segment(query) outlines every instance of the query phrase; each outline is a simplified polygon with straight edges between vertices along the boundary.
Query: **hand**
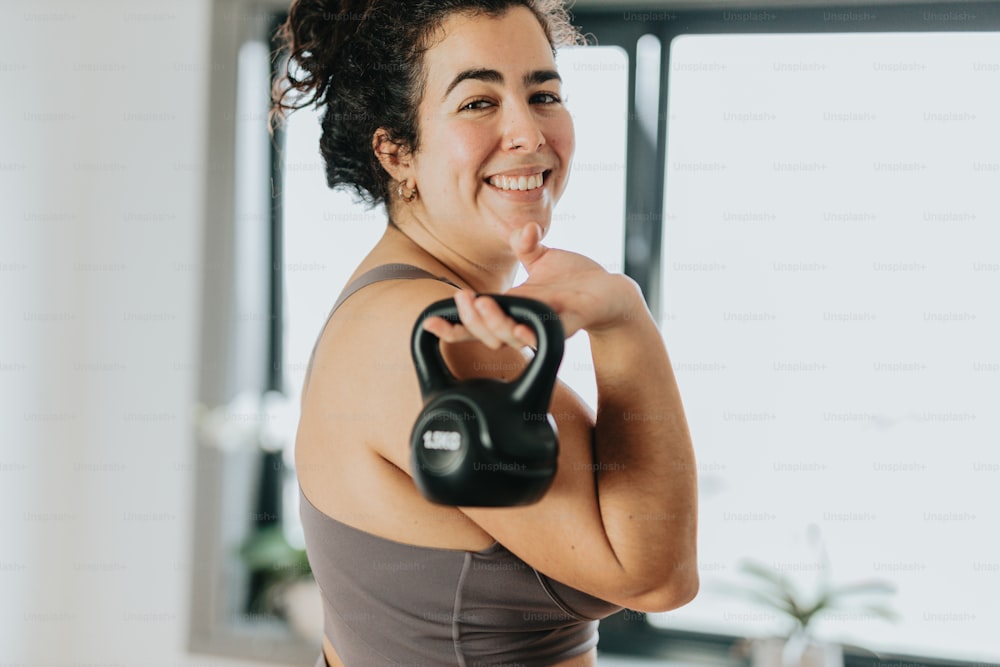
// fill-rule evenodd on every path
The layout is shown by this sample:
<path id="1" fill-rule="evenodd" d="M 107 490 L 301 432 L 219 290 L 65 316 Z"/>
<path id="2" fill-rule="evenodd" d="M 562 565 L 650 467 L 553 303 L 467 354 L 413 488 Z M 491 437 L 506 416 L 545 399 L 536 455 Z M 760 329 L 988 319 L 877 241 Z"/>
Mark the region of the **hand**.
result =
<path id="1" fill-rule="evenodd" d="M 532 298 L 545 303 L 559 315 L 567 338 L 583 328 L 591 333 L 600 333 L 621 325 L 647 311 L 642 295 L 634 281 L 622 275 L 610 273 L 597 263 L 580 254 L 549 248 L 541 244 L 541 229 L 533 223 L 511 233 L 510 245 L 530 276 L 523 284 L 509 290 L 507 294 Z M 492 349 L 507 345 L 517 348 L 537 345 L 532 328 L 508 317 L 493 299 L 462 290 L 454 296 L 461 324 L 453 324 L 442 318 L 428 318 L 423 327 L 447 343 L 479 340 Z"/>
<path id="2" fill-rule="evenodd" d="M 494 299 L 487 296 L 478 296 L 470 290 L 461 290 L 455 294 L 454 298 L 461 324 L 454 324 L 441 317 L 430 317 L 423 322 L 423 328 L 445 342 L 453 343 L 477 340 L 494 350 L 506 345 L 519 349 L 528 346 L 534 348 L 537 342 L 533 329 L 529 326 L 518 322 L 507 316 Z"/>
<path id="3" fill-rule="evenodd" d="M 541 229 L 533 222 L 512 233 L 510 242 L 512 248 L 528 273 L 528 279 L 520 285 L 509 290 L 508 294 L 536 299 L 545 303 L 560 316 L 567 338 L 582 328 L 592 334 L 604 332 L 627 323 L 648 312 L 642 294 L 636 283 L 625 275 L 610 273 L 599 264 L 580 254 L 541 245 Z"/>

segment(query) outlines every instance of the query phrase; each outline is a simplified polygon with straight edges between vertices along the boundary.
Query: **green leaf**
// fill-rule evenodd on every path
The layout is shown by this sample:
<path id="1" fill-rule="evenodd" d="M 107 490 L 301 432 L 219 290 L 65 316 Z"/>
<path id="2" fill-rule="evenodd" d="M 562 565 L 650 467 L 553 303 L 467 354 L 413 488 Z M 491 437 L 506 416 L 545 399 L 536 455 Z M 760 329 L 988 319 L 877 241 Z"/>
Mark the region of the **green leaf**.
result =
<path id="1" fill-rule="evenodd" d="M 786 577 L 765 564 L 757 561 L 747 559 L 741 562 L 741 569 L 746 573 L 757 577 L 783 590 L 787 590 L 790 585 Z"/>
<path id="2" fill-rule="evenodd" d="M 788 604 L 787 599 L 779 595 L 773 594 L 769 591 L 764 591 L 743 586 L 731 584 L 717 584 L 713 587 L 718 592 L 736 597 L 741 597 L 760 604 L 784 614 L 793 615 L 793 610 Z"/>
<path id="3" fill-rule="evenodd" d="M 790 579 L 762 562 L 746 559 L 740 562 L 740 570 L 752 578 L 757 585 L 752 587 L 722 586 L 722 592 L 733 593 L 771 609 L 790 618 L 803 628 L 807 628 L 814 618 L 831 609 L 848 607 L 858 609 L 857 605 L 844 604 L 843 599 L 864 595 L 894 593 L 896 589 L 892 584 L 881 580 L 867 580 L 834 587 L 829 585 L 829 578 L 818 583 L 817 598 L 807 603 Z M 886 606 L 869 602 L 864 609 L 870 614 L 889 620 L 894 620 L 899 617 Z"/>
<path id="4" fill-rule="evenodd" d="M 831 589 L 829 593 L 834 597 L 841 597 L 850 595 L 867 594 L 891 594 L 896 592 L 896 587 L 888 582 L 877 580 L 870 580 L 841 586 Z"/>
<path id="5" fill-rule="evenodd" d="M 797 619 L 798 613 L 798 608 L 794 601 L 790 598 L 785 597 L 779 598 L 770 597 L 765 594 L 752 591 L 747 591 L 747 597 L 752 600 L 755 600 L 781 613 Z"/>
<path id="6" fill-rule="evenodd" d="M 280 526 L 268 526 L 257 531 L 249 537 L 240 550 L 240 554 L 249 569 L 253 571 L 288 569 L 296 567 L 301 561 L 304 551 L 296 549 L 289 545 Z"/>
<path id="7" fill-rule="evenodd" d="M 818 600 L 810 607 L 802 612 L 802 615 L 798 618 L 803 628 L 807 627 L 813 618 L 822 611 L 829 608 L 830 600 L 828 596 L 825 594 L 820 596 Z"/>
<path id="8" fill-rule="evenodd" d="M 775 593 L 783 597 L 794 599 L 799 597 L 798 593 L 795 587 L 788 578 L 764 564 L 753 560 L 744 560 L 741 564 L 741 569 L 745 573 L 755 577 L 765 583 L 774 587 Z"/>
<path id="9" fill-rule="evenodd" d="M 863 608 L 863 611 L 870 613 L 883 619 L 889 621 L 894 622 L 900 619 L 901 617 L 898 613 L 891 609 L 880 605 L 868 605 Z"/>

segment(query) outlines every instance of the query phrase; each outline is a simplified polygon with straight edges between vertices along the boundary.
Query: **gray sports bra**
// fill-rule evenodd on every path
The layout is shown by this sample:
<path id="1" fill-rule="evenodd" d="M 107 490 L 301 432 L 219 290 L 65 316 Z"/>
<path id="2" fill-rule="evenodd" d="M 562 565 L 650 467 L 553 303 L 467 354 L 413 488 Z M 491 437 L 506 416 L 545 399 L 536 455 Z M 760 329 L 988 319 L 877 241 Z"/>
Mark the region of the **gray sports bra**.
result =
<path id="1" fill-rule="evenodd" d="M 598 644 L 597 622 L 622 608 L 565 585 L 533 569 L 498 543 L 477 552 L 412 545 L 376 536 L 340 522 L 318 510 L 300 490 L 300 511 L 310 565 L 321 591 L 324 610 L 324 632 L 347 667 L 390 665 L 481 667 L 507 665 L 546 667 L 585 653 Z M 345 289 L 330 314 L 353 293 L 376 280 L 430 278 L 451 282 L 408 265 L 384 265 L 364 274 Z M 326 664 L 321 655 L 318 666 Z"/>

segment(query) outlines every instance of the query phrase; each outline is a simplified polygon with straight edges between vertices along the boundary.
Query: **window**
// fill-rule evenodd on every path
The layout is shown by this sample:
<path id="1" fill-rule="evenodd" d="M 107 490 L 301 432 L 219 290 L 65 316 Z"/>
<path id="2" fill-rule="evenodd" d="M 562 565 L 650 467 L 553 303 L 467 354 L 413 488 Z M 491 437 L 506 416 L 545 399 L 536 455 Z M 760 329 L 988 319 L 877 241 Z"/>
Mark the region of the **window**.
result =
<path id="1" fill-rule="evenodd" d="M 1000 318 L 995 305 L 1000 276 L 995 249 L 1000 241 L 1000 130 L 995 91 L 1000 79 L 1000 33 L 899 33 L 804 35 L 686 35 L 671 44 L 662 269 L 663 323 L 700 457 L 702 593 L 692 605 L 655 621 L 664 625 L 737 634 L 762 634 L 780 629 L 772 615 L 716 592 L 715 583 L 737 580 L 734 565 L 745 556 L 765 562 L 808 589 L 822 575 L 841 582 L 881 578 L 899 587 L 889 603 L 903 618 L 890 624 L 869 614 L 839 613 L 816 629 L 823 635 L 873 650 L 980 661 L 1000 659 L 992 629 L 1000 622 L 995 599 L 975 594 L 1000 585 L 1000 565 L 991 527 L 997 525 L 998 423 Z M 831 562 L 827 569 L 807 547 L 808 525 L 818 525 Z"/>
<path id="2" fill-rule="evenodd" d="M 268 37 L 275 28 L 271 13 L 279 8 L 239 0 L 212 1 L 212 58 L 208 142 L 205 150 L 206 194 L 201 374 L 198 388 L 201 412 L 198 421 L 193 555 L 189 644 L 191 651 L 301 665 L 314 660 L 319 642 L 293 637 L 284 623 L 249 604 L 263 589 L 262 569 L 254 571 L 242 548 L 261 528 L 281 522 L 280 480 L 290 472 L 281 463 L 281 451 L 273 451 L 287 426 L 280 408 L 281 378 L 275 352 L 281 341 L 281 267 L 275 268 L 275 256 L 280 250 L 280 222 L 271 203 L 272 155 L 266 124 L 271 63 Z M 275 0 L 274 4 L 287 8 L 287 3 Z"/>

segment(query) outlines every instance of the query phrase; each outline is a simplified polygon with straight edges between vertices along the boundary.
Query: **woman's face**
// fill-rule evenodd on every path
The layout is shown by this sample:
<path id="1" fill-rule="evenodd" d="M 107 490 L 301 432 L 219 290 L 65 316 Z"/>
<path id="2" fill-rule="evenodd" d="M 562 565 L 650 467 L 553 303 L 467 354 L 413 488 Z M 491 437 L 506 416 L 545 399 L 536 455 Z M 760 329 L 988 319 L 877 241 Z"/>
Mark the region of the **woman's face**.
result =
<path id="1" fill-rule="evenodd" d="M 515 6 L 501 16 L 455 14 L 444 21 L 440 39 L 424 55 L 426 82 L 418 112 L 420 139 L 419 150 L 411 156 L 424 223 L 437 234 L 447 235 L 446 243 L 473 244 L 466 247 L 506 245 L 511 231 L 533 221 L 548 231 L 553 207 L 565 189 L 574 147 L 572 119 L 562 102 L 561 83 L 546 35 L 531 10 Z"/>

